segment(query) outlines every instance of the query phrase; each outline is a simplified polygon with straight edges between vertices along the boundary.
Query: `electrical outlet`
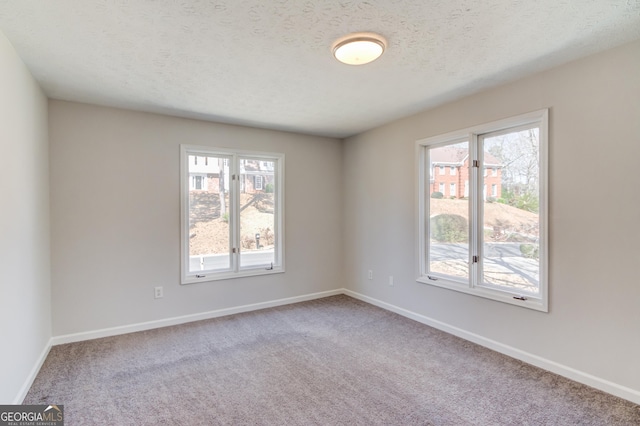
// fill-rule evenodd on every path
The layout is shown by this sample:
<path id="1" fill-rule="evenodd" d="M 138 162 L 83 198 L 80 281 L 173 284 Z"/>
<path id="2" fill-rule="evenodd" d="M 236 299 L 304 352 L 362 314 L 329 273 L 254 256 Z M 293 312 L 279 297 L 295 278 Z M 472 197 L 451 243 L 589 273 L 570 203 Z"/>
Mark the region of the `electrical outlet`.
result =
<path id="1" fill-rule="evenodd" d="M 163 298 L 163 287 L 159 286 L 160 287 L 155 287 L 155 297 L 156 299 L 161 298 Z"/>
<path id="2" fill-rule="evenodd" d="M 394 286 L 394 278 L 393 276 L 389 276 L 389 286 Z"/>
<path id="3" fill-rule="evenodd" d="M 368 279 L 371 280 L 373 279 L 373 272 L 372 270 L 368 270 Z"/>

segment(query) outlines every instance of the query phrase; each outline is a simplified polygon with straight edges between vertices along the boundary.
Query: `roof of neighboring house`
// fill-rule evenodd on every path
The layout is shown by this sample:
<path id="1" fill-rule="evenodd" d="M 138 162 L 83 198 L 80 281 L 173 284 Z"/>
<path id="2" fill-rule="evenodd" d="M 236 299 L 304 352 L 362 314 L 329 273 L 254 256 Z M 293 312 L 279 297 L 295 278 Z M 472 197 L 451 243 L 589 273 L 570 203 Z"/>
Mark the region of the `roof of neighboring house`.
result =
<path id="1" fill-rule="evenodd" d="M 430 152 L 432 164 L 447 164 L 462 165 L 468 156 L 468 149 L 459 147 L 448 146 L 440 148 L 434 149 Z M 485 151 L 484 156 L 484 162 L 485 166 L 491 166 L 500 167 L 502 166 L 499 160 L 491 154 Z"/>
<path id="2" fill-rule="evenodd" d="M 431 162 L 435 164 L 439 164 L 443 163 L 450 164 L 461 164 L 465 161 L 468 156 L 468 150 L 465 148 L 447 146 L 442 148 L 432 149 L 430 152 Z"/>
<path id="3" fill-rule="evenodd" d="M 255 160 L 248 159 L 241 162 L 241 168 L 248 172 L 256 172 L 260 171 L 269 174 L 273 174 L 274 171 L 273 162 L 269 161 Z"/>

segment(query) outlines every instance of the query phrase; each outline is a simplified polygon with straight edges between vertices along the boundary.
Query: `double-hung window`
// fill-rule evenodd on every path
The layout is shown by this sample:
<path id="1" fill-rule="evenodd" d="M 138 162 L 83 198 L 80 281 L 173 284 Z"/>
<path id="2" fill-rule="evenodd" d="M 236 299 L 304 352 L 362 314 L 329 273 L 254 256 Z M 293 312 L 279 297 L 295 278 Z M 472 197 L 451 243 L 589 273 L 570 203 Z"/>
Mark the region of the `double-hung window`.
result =
<path id="1" fill-rule="evenodd" d="M 548 110 L 543 110 L 418 141 L 419 180 L 418 189 L 419 220 L 418 275 L 417 281 L 547 312 L 548 308 L 547 259 L 547 136 Z M 429 174 L 434 159 L 443 157 L 455 158 L 462 163 L 461 175 L 465 177 L 465 195 L 469 198 L 457 199 L 443 199 L 431 195 L 439 189 L 433 187 Z M 497 173 L 485 173 L 485 164 L 491 164 Z"/>
<path id="2" fill-rule="evenodd" d="M 284 186 L 284 154 L 245 151 L 185 145 L 181 145 L 181 283 L 185 284 L 246 276 L 284 272 Z M 207 186 L 193 185 L 194 178 L 206 177 Z"/>

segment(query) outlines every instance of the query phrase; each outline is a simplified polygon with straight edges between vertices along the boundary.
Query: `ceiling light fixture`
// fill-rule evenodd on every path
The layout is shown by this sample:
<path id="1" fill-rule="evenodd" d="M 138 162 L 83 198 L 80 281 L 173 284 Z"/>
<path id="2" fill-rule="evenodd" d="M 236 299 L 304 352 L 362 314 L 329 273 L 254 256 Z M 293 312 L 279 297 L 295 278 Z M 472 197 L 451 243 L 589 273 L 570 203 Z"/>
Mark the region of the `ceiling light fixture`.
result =
<path id="1" fill-rule="evenodd" d="M 381 56 L 386 47 L 386 40 L 378 34 L 366 32 L 361 32 L 347 35 L 339 39 L 333 44 L 332 49 L 335 58 L 341 62 L 351 65 L 363 65 L 372 62 Z"/>

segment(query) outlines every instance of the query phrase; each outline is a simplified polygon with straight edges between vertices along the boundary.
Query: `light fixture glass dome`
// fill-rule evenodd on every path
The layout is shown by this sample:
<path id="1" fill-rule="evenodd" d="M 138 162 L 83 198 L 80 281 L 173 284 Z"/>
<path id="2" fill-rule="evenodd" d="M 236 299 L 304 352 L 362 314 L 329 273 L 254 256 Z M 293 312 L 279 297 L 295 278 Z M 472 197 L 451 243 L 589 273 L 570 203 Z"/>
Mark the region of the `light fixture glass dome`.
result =
<path id="1" fill-rule="evenodd" d="M 386 46 L 386 42 L 384 38 L 374 33 L 354 33 L 339 39 L 332 45 L 333 53 L 337 60 L 346 64 L 353 65 L 361 65 L 369 63 L 380 57 L 384 51 Z"/>

